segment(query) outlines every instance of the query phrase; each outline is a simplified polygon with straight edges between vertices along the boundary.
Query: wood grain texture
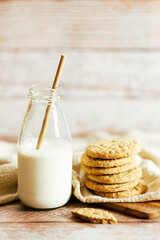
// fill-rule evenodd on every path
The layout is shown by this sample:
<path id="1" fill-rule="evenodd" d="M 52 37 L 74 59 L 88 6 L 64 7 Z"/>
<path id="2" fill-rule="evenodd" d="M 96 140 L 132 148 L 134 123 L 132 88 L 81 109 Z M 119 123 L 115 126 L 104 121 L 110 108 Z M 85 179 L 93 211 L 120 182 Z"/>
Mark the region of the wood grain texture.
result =
<path id="1" fill-rule="evenodd" d="M 156 218 L 159 216 L 160 216 L 160 201 L 152 201 L 152 202 L 134 203 L 103 203 L 99 205 L 105 207 L 115 210 L 116 210 L 119 212 L 133 216 L 135 216 L 141 218 L 149 219 Z"/>
<path id="2" fill-rule="evenodd" d="M 160 98 L 160 79 L 159 81 L 160 71 L 159 65 L 160 59 L 160 52 L 145 52 L 141 51 L 137 52 L 111 52 L 83 51 L 79 52 L 78 50 L 65 50 L 64 52 L 67 56 L 67 60 L 65 66 L 60 85 L 63 87 L 65 95 L 68 98 L 73 96 L 83 100 L 83 97 L 113 98 L 138 99 L 145 99 Z M 46 84 L 51 85 L 55 74 L 60 52 L 51 50 L 49 51 L 40 51 L 34 52 L 30 51 L 24 52 L 0 52 L 0 89 L 1 93 L 0 98 L 16 98 L 20 97 L 24 99 L 26 98 L 28 89 L 32 83 L 39 82 L 46 82 Z M 9 87 L 5 87 L 9 81 Z"/>
<path id="3" fill-rule="evenodd" d="M 34 49 L 45 48 L 43 49 L 57 48 L 61 49 L 63 45 L 64 48 L 94 49 L 130 49 L 134 48 L 146 49 L 150 48 L 155 49 L 160 49 L 160 27 L 159 29 L 160 21 L 159 13 L 160 9 L 160 3 L 158 0 L 150 1 L 136 1 L 132 0 L 124 1 L 103 1 L 105 0 L 95 1 L 90 0 L 84 1 L 79 0 L 61 1 L 40 1 L 1 1 L 0 8 L 0 28 L 2 33 L 0 39 L 0 49 Z"/>
<path id="4" fill-rule="evenodd" d="M 129 130 L 138 128 L 147 131 L 158 131 L 160 124 L 160 116 L 157 112 L 160 108 L 160 102 L 155 100 L 151 101 L 121 100 L 119 100 L 118 104 L 116 100 L 101 99 L 91 99 L 82 101 L 74 99 L 64 99 L 63 106 L 71 131 L 73 135 L 77 135 L 86 132 L 98 130 L 105 130 L 109 132 L 115 132 L 120 133 Z M 0 103 L 1 114 L 0 123 L 1 128 L 0 129 L 0 136 L 18 136 L 25 112 L 27 107 L 27 101 L 20 99 L 13 99 L 11 100 L 1 100 Z"/>
<path id="5" fill-rule="evenodd" d="M 155 219 L 142 219 L 127 215 L 128 214 L 122 214 L 118 211 L 111 210 L 111 208 L 110 207 L 106 207 L 106 204 L 104 207 L 100 204 L 89 204 L 80 202 L 80 201 L 73 197 L 66 205 L 60 208 L 55 209 L 51 210 L 34 210 L 23 205 L 20 201 L 16 201 L 2 206 L 0 208 L 1 217 L 0 219 L 0 223 L 23 223 L 21 222 L 27 223 L 38 222 L 36 223 L 45 222 L 51 223 L 49 222 L 60 223 L 67 223 L 71 224 L 76 222 L 80 222 L 80 223 L 84 222 L 84 221 L 78 218 L 73 217 L 71 214 L 71 210 L 82 207 L 90 207 L 102 209 L 106 209 L 115 215 L 118 220 L 119 223 L 156 223 L 160 222 L 160 217 Z"/>
<path id="6" fill-rule="evenodd" d="M 86 235 L 88 240 L 95 239 L 106 239 L 106 235 L 108 239 L 117 239 L 128 239 L 128 233 L 129 235 L 129 239 L 136 239 L 141 240 L 143 235 L 143 238 L 150 240 L 151 239 L 156 239 L 160 232 L 159 224 L 160 220 L 159 218 L 155 219 L 145 220 L 123 215 L 119 213 L 108 210 L 115 215 L 118 221 L 118 225 L 109 225 L 93 224 L 85 222 L 78 218 L 72 217 L 70 210 L 81 207 L 99 207 L 99 205 L 93 204 L 85 204 L 80 202 L 73 197 L 68 204 L 61 208 L 50 210 L 37 211 L 26 207 L 18 201 L 2 206 L 1 205 L 0 211 L 1 215 L 0 222 L 0 238 L 8 240 L 11 239 L 32 239 L 37 240 L 42 239 L 67 239 L 86 239 Z"/>
<path id="7" fill-rule="evenodd" d="M 68 119 L 72 134 L 80 134 L 91 130 L 102 129 L 115 132 L 120 132 L 136 128 L 147 130 L 160 130 L 159 108 L 160 92 L 160 70 L 159 66 L 160 58 L 160 19 L 159 15 L 160 1 L 135 1 L 131 0 L 123 1 L 116 0 L 112 1 L 107 0 L 93 1 L 68 0 L 64 1 L 16 1 L 0 1 L 0 93 L 0 105 L 1 109 L 0 124 L 0 136 L 6 137 L 11 136 L 17 137 L 26 108 L 27 90 L 33 82 L 46 82 L 49 86 L 52 81 L 60 54 L 63 53 L 67 55 L 67 60 L 61 82 L 63 88 L 64 106 Z M 12 115 L 12 122 L 9 120 Z"/>
<path id="8" fill-rule="evenodd" d="M 144 130 L 159 130 L 160 126 L 160 116 L 157 112 L 160 108 L 160 86 L 159 82 L 160 70 L 159 66 L 160 58 L 160 54 L 153 52 L 147 53 L 143 52 L 135 53 L 128 53 L 120 52 L 103 54 L 105 53 L 91 51 L 86 53 L 84 52 L 79 53 L 78 51 L 72 52 L 68 50 L 66 53 L 68 57 L 62 78 L 61 85 L 63 89 L 63 106 L 68 119 L 72 134 L 78 134 L 97 129 L 104 129 L 108 131 L 119 132 L 137 128 Z M 0 129 L 0 136 L 17 136 L 26 110 L 28 89 L 33 82 L 42 82 L 46 81 L 46 84 L 51 85 L 53 74 L 57 65 L 58 52 L 49 51 L 51 52 L 22 52 L 0 53 L 0 92 L 1 90 L 0 101 L 1 112 L 0 125 L 5 127 Z M 12 122 L 7 116 L 12 115 Z M 9 81 L 9 87 L 5 87 Z"/>
<path id="9" fill-rule="evenodd" d="M 142 238 L 148 240 L 157 240 L 160 233 L 159 223 L 150 224 L 150 223 L 146 224 L 144 223 L 130 224 L 126 223 L 117 225 L 118 226 L 112 225 L 104 225 L 85 223 L 74 223 L 70 224 L 66 223 L 47 223 L 5 223 L 0 224 L 0 237 L 7 240 L 20 239 L 25 240 L 23 239 L 45 240 L 49 240 L 54 239 L 58 240 L 63 239 L 67 240 L 74 239 L 80 240 L 83 239 L 93 240 L 98 239 L 106 239 L 106 235 L 108 239 L 117 240 L 117 239 L 121 240 L 126 239 L 135 240 L 141 240 Z"/>

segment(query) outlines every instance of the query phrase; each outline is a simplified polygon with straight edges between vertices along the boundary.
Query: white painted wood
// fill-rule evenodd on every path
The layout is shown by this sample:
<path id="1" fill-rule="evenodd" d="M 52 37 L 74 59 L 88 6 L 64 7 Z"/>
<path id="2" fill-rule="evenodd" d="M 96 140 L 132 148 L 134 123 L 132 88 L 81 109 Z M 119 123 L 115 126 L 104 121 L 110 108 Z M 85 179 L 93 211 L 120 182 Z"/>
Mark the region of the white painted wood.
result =
<path id="1" fill-rule="evenodd" d="M 81 134 L 85 132 L 103 129 L 112 132 L 119 132 L 136 129 L 149 130 L 147 131 L 155 130 L 155 131 L 160 129 L 160 117 L 159 113 L 160 105 L 160 101 L 152 100 L 145 101 L 143 100 L 123 100 L 116 101 L 118 100 L 92 99 L 79 100 L 77 99 L 70 100 L 63 98 L 63 105 L 68 121 L 72 134 Z M 20 99 L 13 99 L 11 100 L 1 100 L 0 103 L 1 114 L 0 119 L 0 136 L 18 136 L 22 122 L 25 111 L 27 106 L 27 101 Z"/>
<path id="2" fill-rule="evenodd" d="M 159 110 L 160 106 L 160 40 L 160 1 L 106 1 L 102 0 L 96 1 L 72 1 L 40 1 L 0 1 L 0 8 L 0 102 L 0 136 L 17 136 L 26 109 L 28 89 L 33 82 L 44 82 L 51 85 L 58 62 L 60 54 L 64 53 L 68 56 L 61 81 L 63 91 L 65 111 L 73 134 L 75 134 L 97 129 L 105 129 L 109 131 L 124 131 L 136 128 L 151 130 L 158 130 L 160 126 Z"/>
<path id="3" fill-rule="evenodd" d="M 160 61 L 160 52 L 111 52 L 84 51 L 80 52 L 77 50 L 68 50 L 63 52 L 67 55 L 67 59 L 62 77 L 61 82 L 66 97 L 70 98 L 74 97 L 83 100 L 84 96 L 86 98 L 117 98 L 118 102 L 120 98 L 130 99 L 160 99 L 160 69 L 159 65 Z M 52 83 L 60 55 L 60 52 L 56 51 L 42 52 L 44 51 L 32 52 L 0 52 L 0 98 L 7 98 L 7 99 L 20 97 L 24 99 L 31 84 L 37 82 L 46 82 L 48 85 Z"/>
<path id="4" fill-rule="evenodd" d="M 66 48 L 93 49 L 113 49 L 115 50 L 121 48 L 125 49 L 132 48 L 148 49 L 149 48 L 160 49 L 160 14 L 160 3 L 158 0 L 152 1 L 136 1 L 132 0 L 124 1 L 117 0 L 113 1 L 100 0 L 96 1 L 89 0 L 85 1 L 78 0 L 62 1 L 44 1 L 2 1 L 0 5 L 0 30 L 1 28 L 0 45 L 0 49 L 31 49 L 33 50 L 41 48 L 47 49 L 52 48 L 61 49 L 62 47 Z"/>

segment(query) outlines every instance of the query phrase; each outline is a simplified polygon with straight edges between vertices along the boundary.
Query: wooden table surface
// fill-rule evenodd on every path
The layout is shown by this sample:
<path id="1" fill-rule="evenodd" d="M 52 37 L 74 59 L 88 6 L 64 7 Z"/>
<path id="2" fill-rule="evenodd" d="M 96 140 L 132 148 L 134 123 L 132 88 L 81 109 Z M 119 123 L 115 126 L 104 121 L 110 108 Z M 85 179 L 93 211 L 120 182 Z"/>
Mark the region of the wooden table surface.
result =
<path id="1" fill-rule="evenodd" d="M 160 218 L 148 220 L 144 219 L 140 219 L 133 217 L 128 216 L 109 210 L 111 212 L 115 215 L 118 221 L 118 225 L 114 225 L 106 224 L 108 225 L 96 224 L 88 223 L 76 218 L 71 215 L 71 210 L 78 207 L 96 207 L 100 208 L 100 205 L 96 204 L 85 204 L 72 197 L 70 201 L 64 206 L 60 208 L 52 210 L 42 210 L 40 211 L 31 209 L 26 207 L 18 201 L 1 206 L 0 215 L 0 239 L 33 239 L 37 240 L 46 239 L 63 239 L 67 240 L 74 239 L 88 239 L 86 240 L 95 239 L 132 239 L 137 240 L 142 238 L 147 240 L 158 239 L 160 232 Z"/>

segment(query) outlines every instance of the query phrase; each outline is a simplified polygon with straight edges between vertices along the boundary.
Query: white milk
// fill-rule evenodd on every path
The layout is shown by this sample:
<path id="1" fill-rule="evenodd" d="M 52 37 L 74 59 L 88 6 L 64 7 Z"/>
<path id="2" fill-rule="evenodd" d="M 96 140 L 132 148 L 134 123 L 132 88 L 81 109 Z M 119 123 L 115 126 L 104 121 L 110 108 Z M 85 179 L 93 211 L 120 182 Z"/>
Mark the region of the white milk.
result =
<path id="1" fill-rule="evenodd" d="M 66 203 L 69 199 L 71 195 L 72 167 L 72 148 L 70 143 L 64 140 L 61 140 L 53 142 L 45 141 L 43 144 L 41 149 L 35 150 L 36 143 L 33 139 L 32 142 L 27 142 L 21 146 L 18 150 L 18 193 L 21 201 L 26 205 L 35 208 L 43 209 L 60 207 Z"/>

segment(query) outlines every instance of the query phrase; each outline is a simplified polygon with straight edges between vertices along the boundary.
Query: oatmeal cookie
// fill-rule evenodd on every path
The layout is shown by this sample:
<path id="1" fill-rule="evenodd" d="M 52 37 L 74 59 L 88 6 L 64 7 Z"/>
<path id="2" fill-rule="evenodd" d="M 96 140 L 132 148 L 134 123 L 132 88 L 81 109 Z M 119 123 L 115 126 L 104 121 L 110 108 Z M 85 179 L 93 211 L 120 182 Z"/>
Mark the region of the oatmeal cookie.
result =
<path id="1" fill-rule="evenodd" d="M 136 167 L 137 166 L 135 161 L 132 163 L 126 164 L 121 166 L 109 168 L 93 167 L 89 167 L 83 164 L 81 164 L 81 169 L 85 172 L 89 174 L 101 175 L 112 174 L 116 174 L 128 171 Z"/>
<path id="2" fill-rule="evenodd" d="M 89 157 L 85 152 L 83 155 L 82 153 L 81 159 L 81 163 L 87 166 L 92 167 L 106 167 L 104 168 L 109 167 L 107 168 L 111 167 L 115 167 L 124 165 L 128 163 L 129 165 L 129 163 L 133 163 L 135 161 L 135 157 L 137 156 L 134 155 L 129 157 L 117 159 L 101 159 Z"/>
<path id="3" fill-rule="evenodd" d="M 102 192 L 117 192 L 127 190 L 133 188 L 138 185 L 139 179 L 137 179 L 133 181 L 127 183 L 115 184 L 106 184 L 98 183 L 89 179 L 88 179 L 87 175 L 84 180 L 84 185 L 88 188 L 95 191 Z"/>
<path id="4" fill-rule="evenodd" d="M 99 195 L 103 197 L 110 198 L 125 198 L 132 197 L 138 195 L 143 194 L 147 191 L 147 187 L 146 183 L 142 180 L 140 180 L 138 184 L 138 185 L 133 188 L 123 191 L 115 192 L 101 192 L 95 191 L 94 190 L 95 194 Z"/>
<path id="5" fill-rule="evenodd" d="M 131 156 L 141 151 L 141 145 L 135 140 L 123 138 L 113 138 L 115 139 L 103 140 L 99 141 L 92 144 L 87 147 L 86 151 L 87 155 L 93 158 L 112 159 L 122 158 Z"/>
<path id="6" fill-rule="evenodd" d="M 106 184 L 105 183 L 109 184 L 122 183 L 130 182 L 136 179 L 140 179 L 142 176 L 142 172 L 141 167 L 137 166 L 137 167 L 129 171 L 123 173 L 115 174 L 105 175 L 101 175 L 87 174 L 87 177 L 92 180 L 96 182 L 102 183 Z"/>
<path id="7" fill-rule="evenodd" d="M 92 223 L 96 223 L 107 224 L 107 223 L 112 224 L 116 224 L 117 222 L 117 220 L 114 215 L 105 210 L 96 209 L 92 208 L 79 208 L 77 209 L 71 211 L 71 212 L 73 216 L 80 217 L 80 218 L 90 222 Z"/>

